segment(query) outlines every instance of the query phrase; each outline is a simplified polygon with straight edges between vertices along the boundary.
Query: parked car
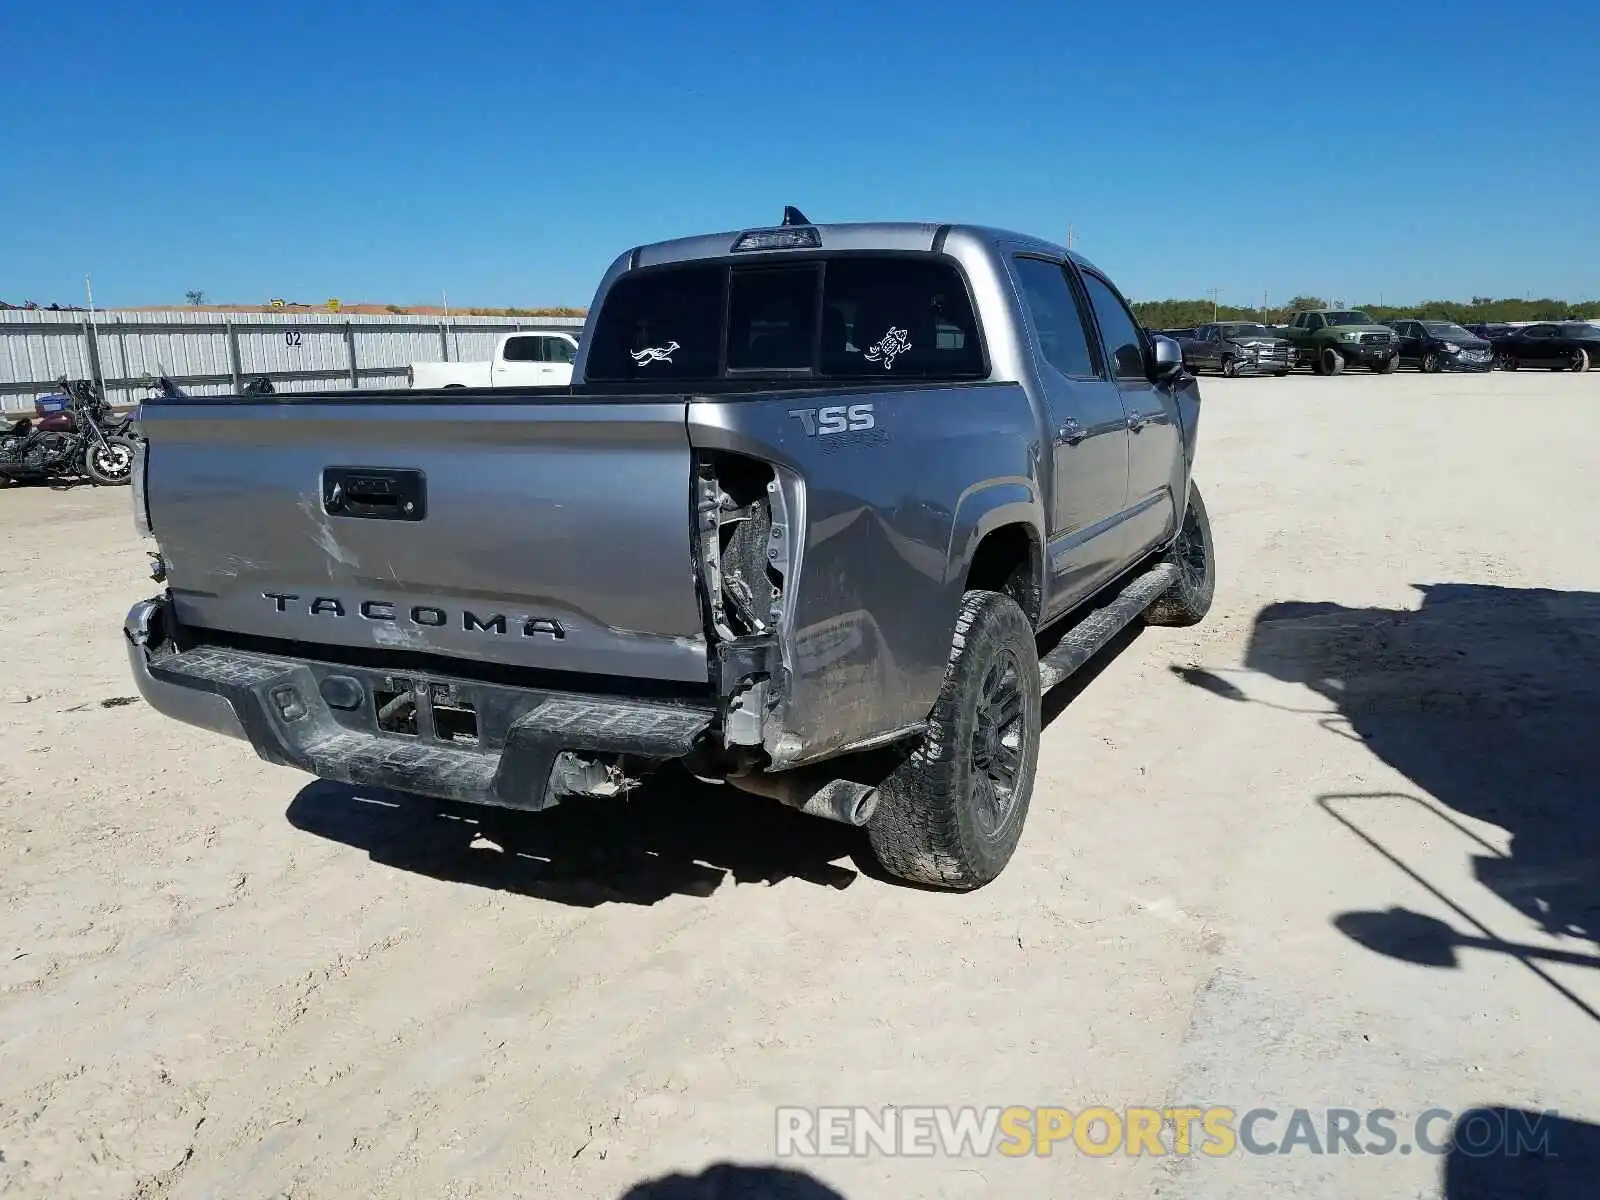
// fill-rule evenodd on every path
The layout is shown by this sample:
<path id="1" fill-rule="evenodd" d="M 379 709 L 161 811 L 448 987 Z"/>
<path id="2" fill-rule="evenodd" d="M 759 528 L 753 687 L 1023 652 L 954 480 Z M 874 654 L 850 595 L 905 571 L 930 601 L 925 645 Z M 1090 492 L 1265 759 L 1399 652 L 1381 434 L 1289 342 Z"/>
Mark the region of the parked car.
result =
<path id="1" fill-rule="evenodd" d="M 525 810 L 627 791 L 663 763 L 865 829 L 882 866 L 903 878 L 959 889 L 994 879 L 1014 853 L 1031 799 L 1041 728 L 1041 697 L 1131 622 L 1188 626 L 1207 616 L 1215 584 L 1210 523 L 1192 475 L 1201 397 L 1174 341 L 1145 334 L 1110 278 L 1081 256 L 1034 237 L 974 227 L 904 223 L 813 225 L 791 210 L 784 225 L 639 247 L 617 258 L 600 283 L 569 387 L 519 387 L 491 405 L 456 405 L 406 392 L 360 391 L 362 422 L 383 436 L 354 437 L 349 392 L 147 401 L 152 445 L 134 500 L 170 587 L 128 613 L 127 645 L 140 692 L 164 715 L 251 741 L 259 756 L 337 781 Z M 1038 635 L 1063 630 L 1042 655 Z"/>
<path id="2" fill-rule="evenodd" d="M 1516 370 L 1523 366 L 1583 372 L 1600 359 L 1600 327 L 1582 321 L 1538 323 L 1517 328 L 1493 338 L 1493 347 L 1496 360 L 1503 370 Z"/>
<path id="3" fill-rule="evenodd" d="M 1481 322 L 1477 323 L 1466 323 L 1463 327 L 1478 338 L 1490 341 L 1497 337 L 1513 331 L 1516 327 L 1509 324 L 1492 322 Z"/>
<path id="4" fill-rule="evenodd" d="M 1398 366 L 1394 331 L 1360 310 L 1307 310 L 1294 313 L 1283 331 L 1296 348 L 1298 365 L 1309 365 L 1319 375 L 1338 375 L 1350 362 L 1382 374 L 1393 372 Z"/>
<path id="5" fill-rule="evenodd" d="M 1187 338 L 1177 337 L 1190 370 L 1216 370 L 1227 376 L 1271 374 L 1281 377 L 1289 374 L 1295 365 L 1296 353 L 1292 342 L 1264 324 L 1249 322 L 1221 322 L 1198 326 Z"/>
<path id="6" fill-rule="evenodd" d="M 1400 364 L 1417 366 L 1425 374 L 1446 371 L 1490 371 L 1495 364 L 1492 341 L 1473 334 L 1466 328 L 1454 322 L 1441 320 L 1407 320 L 1389 321 L 1397 336 Z"/>
<path id="7" fill-rule="evenodd" d="M 419 389 L 474 388 L 563 385 L 571 382 L 573 361 L 578 350 L 578 340 L 571 334 L 563 332 L 512 332 L 498 339 L 491 360 L 460 362 L 414 362 L 407 367 L 408 384 Z"/>

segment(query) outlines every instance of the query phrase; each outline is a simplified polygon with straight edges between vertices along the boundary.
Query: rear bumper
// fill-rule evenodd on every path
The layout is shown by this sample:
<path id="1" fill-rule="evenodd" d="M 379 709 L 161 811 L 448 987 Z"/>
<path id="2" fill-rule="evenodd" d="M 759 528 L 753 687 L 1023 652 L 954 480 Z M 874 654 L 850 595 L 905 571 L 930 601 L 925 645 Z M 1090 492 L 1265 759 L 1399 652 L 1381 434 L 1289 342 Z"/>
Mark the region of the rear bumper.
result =
<path id="1" fill-rule="evenodd" d="M 685 757 L 712 723 L 713 709 L 681 703 L 519 688 L 420 672 L 391 672 L 214 647 L 180 650 L 167 639 L 171 626 L 164 600 L 136 604 L 124 622 L 130 665 L 138 690 L 153 709 L 177 721 L 248 741 L 261 758 L 348 785 L 381 787 L 457 801 L 531 810 L 551 807 L 565 794 L 608 794 L 609 762 L 623 759 L 656 762 Z"/>

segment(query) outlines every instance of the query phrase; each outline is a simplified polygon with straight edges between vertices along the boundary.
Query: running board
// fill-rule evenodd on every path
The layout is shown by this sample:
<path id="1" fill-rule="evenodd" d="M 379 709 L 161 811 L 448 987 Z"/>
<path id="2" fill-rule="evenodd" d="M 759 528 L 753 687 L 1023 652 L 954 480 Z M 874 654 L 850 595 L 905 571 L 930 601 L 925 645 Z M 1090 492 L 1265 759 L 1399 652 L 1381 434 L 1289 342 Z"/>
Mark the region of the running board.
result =
<path id="1" fill-rule="evenodd" d="M 1041 692 L 1047 692 L 1073 674 L 1172 586 L 1178 578 L 1176 565 L 1164 561 L 1131 580 L 1112 602 L 1093 611 L 1066 632 L 1057 646 L 1041 659 L 1039 665 Z"/>

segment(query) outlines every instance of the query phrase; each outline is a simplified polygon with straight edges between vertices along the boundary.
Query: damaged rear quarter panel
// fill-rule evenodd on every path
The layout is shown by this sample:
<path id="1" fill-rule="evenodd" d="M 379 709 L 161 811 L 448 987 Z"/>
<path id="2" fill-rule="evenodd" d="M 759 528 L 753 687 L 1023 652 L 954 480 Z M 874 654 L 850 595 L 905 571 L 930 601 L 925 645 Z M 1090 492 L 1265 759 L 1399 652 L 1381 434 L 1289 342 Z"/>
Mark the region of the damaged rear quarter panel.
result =
<path id="1" fill-rule="evenodd" d="M 728 451 L 767 460 L 797 477 L 798 576 L 783 634 L 789 670 L 783 741 L 794 753 L 774 755 L 785 766 L 841 752 L 924 721 L 944 679 L 964 576 L 964 563 L 952 563 L 952 546 L 962 555 L 971 540 L 966 525 L 979 518 L 968 498 L 990 479 L 1010 502 L 1029 497 L 1036 529 L 1040 527 L 1036 426 L 1028 397 L 1016 384 L 969 384 L 699 399 L 688 406 L 689 435 L 696 449 Z M 807 423 L 790 412 L 840 404 L 873 406 L 874 426 L 827 435 L 807 433 Z"/>

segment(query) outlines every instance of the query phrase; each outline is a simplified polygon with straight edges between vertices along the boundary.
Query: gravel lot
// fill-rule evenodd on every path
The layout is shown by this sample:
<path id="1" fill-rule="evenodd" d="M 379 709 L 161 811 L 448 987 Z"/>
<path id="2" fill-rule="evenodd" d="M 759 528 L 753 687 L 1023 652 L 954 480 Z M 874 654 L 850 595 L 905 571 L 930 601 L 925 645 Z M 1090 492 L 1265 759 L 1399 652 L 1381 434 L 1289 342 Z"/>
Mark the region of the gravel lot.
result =
<path id="1" fill-rule="evenodd" d="M 1033 811 L 1018 857 L 998 883 L 967 897 L 917 891 L 864 876 L 854 834 L 715 788 L 479 826 L 426 805 L 319 784 L 133 704 L 119 630 L 126 606 L 150 590 L 125 491 L 0 491 L 0 664 L 0 1197 L 690 1196 L 1342 1198 L 1593 1194 L 1600 1120 L 1600 773 L 1600 378 L 1522 374 L 1208 380 L 1199 471 L 1215 526 L 1222 575 L 1212 620 L 1194 631 L 1144 630 L 1052 698 Z M 775 1105 L 1270 1106 L 1285 1118 L 1255 1133 L 1277 1141 L 1293 1108 L 1395 1109 L 1402 1139 L 1426 1109 L 1560 1109 L 1553 1159 L 1418 1153 L 1093 1158 L 1063 1144 L 1048 1158 L 833 1158 L 784 1163 L 821 1183 L 740 1192 L 639 1186 L 724 1161 L 775 1167 Z"/>

